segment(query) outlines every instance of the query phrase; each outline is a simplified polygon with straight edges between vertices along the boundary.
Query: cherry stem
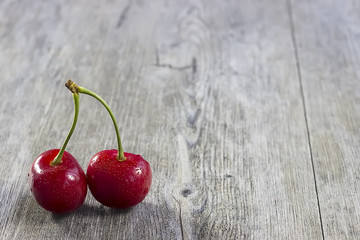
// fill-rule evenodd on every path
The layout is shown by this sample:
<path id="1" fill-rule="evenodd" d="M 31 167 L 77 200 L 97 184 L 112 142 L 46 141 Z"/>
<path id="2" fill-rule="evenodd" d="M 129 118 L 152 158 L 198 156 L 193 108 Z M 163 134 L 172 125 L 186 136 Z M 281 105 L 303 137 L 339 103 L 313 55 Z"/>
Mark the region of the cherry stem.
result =
<path id="1" fill-rule="evenodd" d="M 126 159 L 125 155 L 124 157 L 124 152 L 122 147 L 121 140 L 120 136 L 119 131 L 116 120 L 109 106 L 108 105 L 100 96 L 93 92 L 92 91 L 80 86 L 77 86 L 73 81 L 69 80 L 68 81 L 66 84 L 71 91 L 75 92 L 89 95 L 97 99 L 97 100 L 103 104 L 103 105 L 107 110 L 113 122 L 115 129 L 117 138 L 118 146 L 118 154 L 117 159 L 120 161 L 125 161 Z"/>
<path id="2" fill-rule="evenodd" d="M 78 118 L 79 108 L 79 95 L 77 92 L 73 92 L 74 105 L 74 109 L 75 109 L 73 122 L 70 130 L 59 152 L 56 156 L 50 163 L 51 166 L 55 166 L 60 164 L 65 150 L 68 143 L 75 129 Z"/>

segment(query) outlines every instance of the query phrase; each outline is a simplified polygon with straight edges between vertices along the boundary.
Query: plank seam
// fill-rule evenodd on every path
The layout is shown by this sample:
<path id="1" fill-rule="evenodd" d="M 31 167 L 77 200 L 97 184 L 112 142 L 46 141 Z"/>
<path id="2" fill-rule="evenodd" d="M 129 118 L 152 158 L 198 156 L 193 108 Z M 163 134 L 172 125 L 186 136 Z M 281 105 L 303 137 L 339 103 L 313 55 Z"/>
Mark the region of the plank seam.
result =
<path id="1" fill-rule="evenodd" d="M 306 127 L 307 137 L 309 149 L 310 153 L 311 163 L 313 174 L 315 189 L 317 201 L 318 211 L 321 229 L 322 235 L 322 239 L 325 240 L 323 224 L 320 204 L 318 190 L 318 186 L 317 182 L 314 162 L 313 158 L 313 154 L 311 142 L 311 138 L 309 128 L 306 105 L 305 102 L 305 98 L 302 78 L 301 71 L 300 60 L 298 50 L 298 44 L 297 46 L 295 27 L 291 0 L 287 0 L 287 7 L 289 18 L 289 22 L 291 31 L 291 35 L 294 51 L 296 63 L 297 72 L 299 83 L 302 102 L 303 107 L 304 111 L 304 115 Z"/>

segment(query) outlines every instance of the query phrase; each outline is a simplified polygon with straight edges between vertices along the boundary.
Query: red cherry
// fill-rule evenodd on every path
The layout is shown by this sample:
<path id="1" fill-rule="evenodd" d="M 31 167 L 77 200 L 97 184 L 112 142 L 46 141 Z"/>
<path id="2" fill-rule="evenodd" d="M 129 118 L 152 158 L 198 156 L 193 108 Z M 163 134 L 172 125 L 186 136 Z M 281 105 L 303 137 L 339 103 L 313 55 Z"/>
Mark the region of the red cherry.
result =
<path id="1" fill-rule="evenodd" d="M 32 165 L 29 175 L 29 181 L 32 192 L 37 202 L 46 210 L 56 213 L 64 213 L 73 211 L 79 208 L 84 202 L 87 192 L 87 183 L 85 174 L 76 160 L 71 154 L 65 151 L 60 164 L 53 166 L 50 163 L 58 153 L 60 149 L 51 149 L 38 156 Z"/>
<path id="2" fill-rule="evenodd" d="M 108 150 L 102 151 L 94 155 L 91 160 L 87 170 L 88 184 L 92 194 L 99 202 L 108 207 L 121 208 L 127 208 L 135 205 L 141 202 L 146 196 L 149 191 L 152 179 L 152 173 L 149 163 L 139 155 L 128 153 L 124 153 L 117 124 L 114 116 L 108 104 L 98 95 L 90 90 L 77 85 L 69 79 L 66 85 L 74 94 L 74 96 L 79 93 L 90 95 L 102 103 L 108 112 L 113 122 L 117 138 L 118 146 L 118 150 Z"/>
<path id="3" fill-rule="evenodd" d="M 89 189 L 96 200 L 106 206 L 116 208 L 126 208 L 134 206 L 143 201 L 149 191 L 152 180 L 152 173 L 149 163 L 139 155 L 123 152 L 127 160 L 121 161 L 117 160 L 118 150 L 113 149 L 111 150 L 104 150 L 94 155 L 91 159 L 87 170 L 87 174 Z"/>

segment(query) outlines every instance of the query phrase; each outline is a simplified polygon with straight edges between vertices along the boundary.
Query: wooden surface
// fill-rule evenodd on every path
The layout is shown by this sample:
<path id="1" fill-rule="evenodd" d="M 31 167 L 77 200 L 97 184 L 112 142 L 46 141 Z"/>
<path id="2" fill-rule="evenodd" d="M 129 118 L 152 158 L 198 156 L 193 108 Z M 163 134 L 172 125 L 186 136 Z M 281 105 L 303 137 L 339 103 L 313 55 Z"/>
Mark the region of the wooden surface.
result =
<path id="1" fill-rule="evenodd" d="M 197 0 L 177 1 L 16 1 L 0 0 L 0 141 L 0 239 L 360 239 L 360 3 L 355 0 L 288 1 L 282 0 L 201 1 Z M 64 216 L 54 215 L 40 208 L 31 194 L 27 180 L 27 174 L 33 161 L 43 151 L 60 147 L 71 124 L 73 108 L 71 94 L 63 85 L 68 78 L 98 93 L 109 103 L 118 121 L 125 151 L 141 154 L 153 167 L 153 183 L 150 193 L 142 203 L 132 209 L 121 211 L 103 207 L 88 193 L 85 203 L 78 211 Z M 116 148 L 116 139 L 110 118 L 100 104 L 86 96 L 81 96 L 79 122 L 67 150 L 74 155 L 85 170 L 91 156 L 101 150 Z"/>

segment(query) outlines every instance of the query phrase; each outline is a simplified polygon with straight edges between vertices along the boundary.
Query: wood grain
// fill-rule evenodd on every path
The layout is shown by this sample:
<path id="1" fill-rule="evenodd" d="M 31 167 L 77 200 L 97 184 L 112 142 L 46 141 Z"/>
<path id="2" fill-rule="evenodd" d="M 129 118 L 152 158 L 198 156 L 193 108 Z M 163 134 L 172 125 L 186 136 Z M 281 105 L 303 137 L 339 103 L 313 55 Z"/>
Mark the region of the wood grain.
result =
<path id="1" fill-rule="evenodd" d="M 181 218 L 183 239 L 206 239 L 210 238 L 241 239 L 287 238 L 312 239 L 322 238 L 309 152 L 306 136 L 306 129 L 294 54 L 286 2 L 267 8 L 261 3 L 243 1 L 240 7 L 235 1 L 224 5 L 217 2 L 208 3 L 212 8 L 203 8 L 201 4 L 192 2 L 193 6 L 183 10 L 180 20 L 176 20 L 171 12 L 164 22 L 168 23 L 166 30 L 171 29 L 170 25 L 179 25 L 180 33 L 171 39 L 166 38 L 168 48 L 160 49 L 159 60 L 161 66 L 169 68 L 175 72 L 181 71 L 186 73 L 186 82 L 178 86 L 179 99 L 176 106 L 182 116 L 179 123 L 180 132 L 177 138 L 180 152 L 177 182 L 173 183 L 174 197 L 179 204 L 178 209 Z"/>
<path id="2" fill-rule="evenodd" d="M 360 82 L 359 78 L 360 34 L 359 24 L 360 20 L 360 4 L 356 1 L 319 1 L 315 2 L 307 1 L 293 1 L 294 23 L 299 59 L 299 64 L 304 91 L 314 166 L 318 188 L 319 201 L 325 239 L 360 239 L 360 206 L 359 202 L 360 196 L 359 188 L 360 184 L 359 172 L 360 166 L 359 160 L 360 156 Z"/>
<path id="3" fill-rule="evenodd" d="M 0 2 L 0 95 L 0 141 L 0 239 L 281 239 L 327 239 L 356 238 L 359 231 L 358 179 L 359 137 L 359 87 L 357 61 L 358 8 L 350 0 L 343 10 L 334 3 L 291 2 L 284 0 L 203 1 L 199 0 L 171 1 L 125 1 L 17 2 L 6 0 Z M 61 146 L 72 120 L 72 96 L 63 85 L 68 78 L 98 93 L 109 103 L 118 121 L 125 151 L 141 154 L 151 165 L 153 172 L 152 189 L 144 201 L 132 209 L 120 211 L 101 206 L 89 193 L 84 204 L 78 211 L 62 216 L 54 215 L 40 208 L 31 194 L 27 181 L 27 173 L 34 159 L 43 151 Z M 98 102 L 86 96 L 81 96 L 79 122 L 67 150 L 76 157 L 85 171 L 89 160 L 96 152 L 117 147 L 111 120 Z M 327 20 L 335 23 L 328 27 Z M 317 16 L 318 6 L 322 9 Z"/>

